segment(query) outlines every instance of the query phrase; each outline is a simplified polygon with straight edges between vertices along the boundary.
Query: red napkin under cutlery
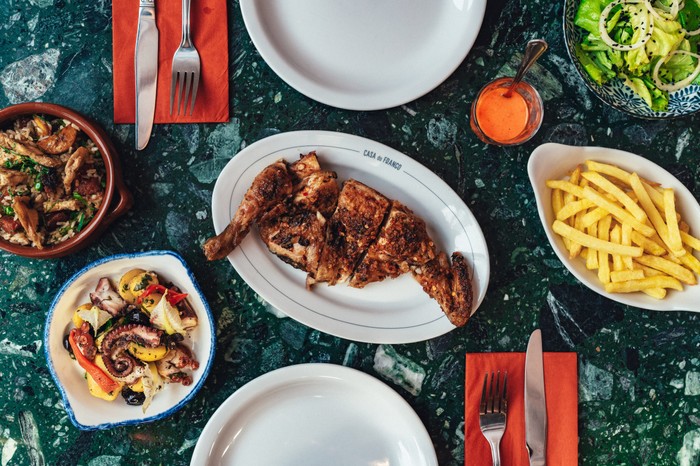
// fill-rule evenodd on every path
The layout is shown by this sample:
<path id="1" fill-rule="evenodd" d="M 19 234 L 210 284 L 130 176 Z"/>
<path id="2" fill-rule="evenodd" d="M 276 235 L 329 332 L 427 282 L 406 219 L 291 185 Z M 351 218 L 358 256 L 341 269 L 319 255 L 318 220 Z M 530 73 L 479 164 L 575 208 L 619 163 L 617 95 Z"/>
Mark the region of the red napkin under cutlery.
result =
<path id="1" fill-rule="evenodd" d="M 500 445 L 502 466 L 529 466 L 528 454 L 525 445 L 524 394 L 524 379 L 525 353 L 468 353 L 466 357 L 465 396 L 465 466 L 485 466 L 491 464 L 491 450 L 479 427 L 479 407 L 485 374 L 498 371 L 508 371 L 507 392 L 508 407 L 506 429 Z M 545 379 L 545 391 L 547 407 L 547 464 L 555 466 L 576 466 L 578 462 L 578 388 L 577 357 L 576 353 L 552 353 L 545 352 L 543 356 Z"/>
<path id="2" fill-rule="evenodd" d="M 182 13 L 180 0 L 156 0 L 156 22 L 159 32 L 159 60 L 155 123 L 229 122 L 228 36 L 227 0 L 195 0 L 191 6 L 191 38 L 201 58 L 201 76 L 193 115 L 169 115 L 172 58 L 181 40 Z M 112 2 L 113 24 L 113 70 L 114 92 L 114 123 L 134 123 L 135 107 L 135 89 L 134 52 L 138 22 L 139 0 L 116 0 Z"/>

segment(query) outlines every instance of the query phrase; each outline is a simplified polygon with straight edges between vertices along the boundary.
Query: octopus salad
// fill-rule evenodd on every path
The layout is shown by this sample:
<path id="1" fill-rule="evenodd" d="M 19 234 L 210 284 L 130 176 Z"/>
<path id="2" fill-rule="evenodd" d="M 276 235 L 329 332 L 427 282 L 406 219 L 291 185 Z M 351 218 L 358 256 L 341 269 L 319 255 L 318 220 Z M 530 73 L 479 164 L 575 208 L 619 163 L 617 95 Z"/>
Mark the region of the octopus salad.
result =
<path id="1" fill-rule="evenodd" d="M 90 302 L 82 305 L 73 311 L 73 327 L 64 337 L 64 346 L 85 372 L 87 387 L 90 395 L 109 401 L 115 400 L 120 394 L 128 405 L 140 405 L 145 413 L 155 394 L 164 388 L 165 383 L 180 383 L 188 386 L 193 382 L 191 371 L 198 369 L 199 363 L 185 342 L 191 332 L 198 324 L 197 316 L 187 299 L 187 295 L 172 284 L 161 284 L 156 273 L 134 268 L 121 276 L 116 290 L 108 277 L 100 278 L 94 290 L 90 294 Z"/>
<path id="2" fill-rule="evenodd" d="M 16 119 L 10 127 L 0 130 L 0 237 L 12 243 L 42 249 L 46 246 L 58 244 L 76 235 L 91 221 L 103 201 L 106 183 L 104 162 L 95 143 L 70 121 L 63 119 L 50 120 L 40 114 Z"/>

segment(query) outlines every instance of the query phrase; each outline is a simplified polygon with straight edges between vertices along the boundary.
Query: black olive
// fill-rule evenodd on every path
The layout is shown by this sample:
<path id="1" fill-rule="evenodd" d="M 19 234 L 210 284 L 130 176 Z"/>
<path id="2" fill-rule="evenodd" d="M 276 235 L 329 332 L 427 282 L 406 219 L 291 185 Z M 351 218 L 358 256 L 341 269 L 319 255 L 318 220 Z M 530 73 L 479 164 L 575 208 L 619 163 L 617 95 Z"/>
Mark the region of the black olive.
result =
<path id="1" fill-rule="evenodd" d="M 135 406 L 138 406 L 143 404 L 145 400 L 145 394 L 141 392 L 136 392 L 128 387 L 124 387 L 121 393 L 127 404 Z"/>
<path id="2" fill-rule="evenodd" d="M 145 313 L 135 307 L 127 311 L 126 318 L 129 323 L 133 323 L 147 325 L 150 323 L 150 317 Z"/>
<path id="3" fill-rule="evenodd" d="M 175 333 L 171 335 L 164 335 L 164 340 L 163 342 L 167 348 L 171 349 L 175 349 L 176 348 L 178 343 L 182 342 L 184 339 L 183 335 L 182 335 L 178 333 Z"/>
<path id="4" fill-rule="evenodd" d="M 68 351 L 72 358 L 75 358 L 72 347 L 71 346 L 69 342 L 69 334 L 66 334 L 63 339 L 63 344 L 64 348 Z"/>

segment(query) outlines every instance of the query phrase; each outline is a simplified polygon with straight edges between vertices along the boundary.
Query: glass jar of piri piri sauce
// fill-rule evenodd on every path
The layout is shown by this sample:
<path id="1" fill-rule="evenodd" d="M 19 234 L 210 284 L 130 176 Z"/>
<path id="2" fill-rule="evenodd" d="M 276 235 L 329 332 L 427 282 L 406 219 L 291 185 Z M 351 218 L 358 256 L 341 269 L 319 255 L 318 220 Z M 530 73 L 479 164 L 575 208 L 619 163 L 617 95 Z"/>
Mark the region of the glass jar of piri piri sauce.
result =
<path id="1" fill-rule="evenodd" d="M 504 146 L 524 143 L 532 137 L 538 130 L 542 122 L 543 114 L 543 104 L 538 92 L 530 85 L 523 81 L 517 84 L 509 96 L 507 93 L 512 81 L 511 77 L 503 77 L 490 82 L 480 90 L 472 104 L 470 122 L 471 128 L 482 141 L 491 144 Z"/>

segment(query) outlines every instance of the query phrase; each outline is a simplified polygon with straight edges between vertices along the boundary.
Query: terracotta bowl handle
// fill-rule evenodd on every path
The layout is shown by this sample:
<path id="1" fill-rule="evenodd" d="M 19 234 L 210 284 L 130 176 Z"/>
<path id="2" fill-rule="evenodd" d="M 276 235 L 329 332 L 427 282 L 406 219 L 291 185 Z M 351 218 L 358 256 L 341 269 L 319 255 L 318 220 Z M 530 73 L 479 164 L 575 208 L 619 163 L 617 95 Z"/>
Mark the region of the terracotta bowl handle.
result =
<path id="1" fill-rule="evenodd" d="M 128 190 L 120 176 L 115 178 L 115 193 L 119 198 L 117 204 L 106 213 L 101 223 L 101 228 L 106 228 L 118 218 L 125 214 L 133 205 L 133 197 L 130 191 Z"/>

